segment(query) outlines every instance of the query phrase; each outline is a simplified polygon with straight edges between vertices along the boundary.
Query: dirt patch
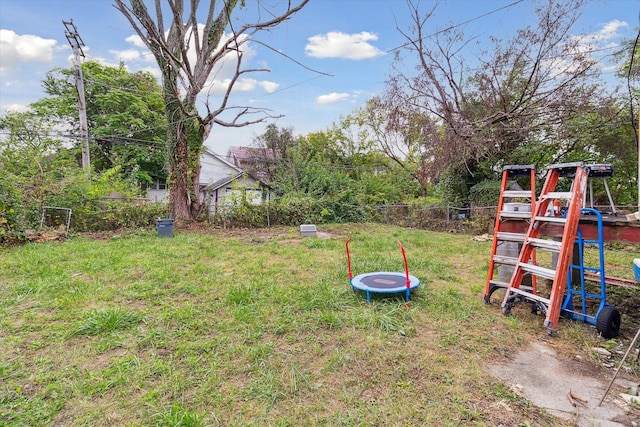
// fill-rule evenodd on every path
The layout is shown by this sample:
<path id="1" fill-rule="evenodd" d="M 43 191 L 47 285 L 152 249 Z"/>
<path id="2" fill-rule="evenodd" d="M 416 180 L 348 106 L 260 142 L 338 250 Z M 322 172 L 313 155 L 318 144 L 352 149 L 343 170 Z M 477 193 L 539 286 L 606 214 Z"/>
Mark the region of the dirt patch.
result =
<path id="1" fill-rule="evenodd" d="M 533 343 L 531 348 L 519 352 L 507 363 L 490 366 L 489 371 L 492 375 L 506 382 L 514 392 L 520 395 L 535 405 L 558 417 L 572 422 L 577 426 L 631 426 L 640 421 L 640 409 L 628 405 L 618 396 L 626 389 L 637 386 L 639 382 L 621 378 L 617 379 L 602 405 L 598 405 L 613 375 L 610 371 L 604 372 L 597 366 L 575 357 L 571 358 L 563 357 L 550 346 L 540 343 Z"/>
<path id="2" fill-rule="evenodd" d="M 55 230 L 46 230 L 42 231 L 30 230 L 26 230 L 25 235 L 26 240 L 30 242 L 34 242 L 41 243 L 49 241 L 63 241 L 68 237 L 67 232 L 63 231 Z"/>

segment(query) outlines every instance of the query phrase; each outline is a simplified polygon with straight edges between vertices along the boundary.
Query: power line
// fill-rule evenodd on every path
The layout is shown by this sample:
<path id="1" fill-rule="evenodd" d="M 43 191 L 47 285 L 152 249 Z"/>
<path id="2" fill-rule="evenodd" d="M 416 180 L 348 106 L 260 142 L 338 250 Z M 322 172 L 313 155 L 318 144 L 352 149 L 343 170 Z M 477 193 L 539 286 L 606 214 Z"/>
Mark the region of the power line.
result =
<path id="1" fill-rule="evenodd" d="M 523 2 L 525 0 L 517 0 L 517 1 L 494 10 L 488 12 L 457 24 L 453 25 L 441 30 L 439 30 L 429 35 L 425 36 L 425 38 L 429 38 L 462 26 L 498 12 L 502 10 L 510 8 L 518 4 Z M 411 40 L 401 45 L 390 49 L 384 53 L 390 53 L 405 47 L 417 41 L 418 40 Z"/>
<path id="2" fill-rule="evenodd" d="M 519 0 L 512 3 L 462 22 L 437 31 L 431 34 L 424 36 L 424 38 L 429 38 L 467 24 L 521 3 L 525 0 Z M 608 46 L 600 48 L 590 49 L 586 52 L 565 53 L 560 55 L 548 56 L 544 59 L 559 59 L 587 54 L 591 55 L 595 53 L 617 50 L 620 46 Z M 326 75 L 322 75 L 312 77 L 308 79 L 297 82 L 272 92 L 261 95 L 255 98 L 261 98 L 270 96 L 307 83 L 320 78 L 326 77 Z M 408 46 L 417 40 L 411 40 L 407 42 L 387 50 L 383 53 L 388 54 Z M 466 68 L 466 72 L 473 72 L 482 70 L 482 67 Z M 601 62 L 605 60 L 609 57 L 613 57 L 616 52 L 601 57 L 597 62 Z M 607 72 L 600 70 L 601 74 L 615 73 L 615 71 Z"/>

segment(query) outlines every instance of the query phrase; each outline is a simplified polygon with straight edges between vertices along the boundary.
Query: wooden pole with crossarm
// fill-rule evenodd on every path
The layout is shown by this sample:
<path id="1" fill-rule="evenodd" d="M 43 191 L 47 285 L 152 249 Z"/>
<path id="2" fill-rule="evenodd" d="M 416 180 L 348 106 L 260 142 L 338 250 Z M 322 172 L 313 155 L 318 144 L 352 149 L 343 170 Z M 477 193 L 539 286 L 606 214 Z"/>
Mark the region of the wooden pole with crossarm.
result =
<path id="1" fill-rule="evenodd" d="M 84 81 L 80 56 L 85 57 L 81 47 L 85 46 L 79 35 L 76 27 L 72 20 L 68 21 L 61 21 L 65 27 L 65 35 L 73 50 L 74 54 L 75 78 L 76 87 L 78 95 L 78 105 L 80 125 L 80 136 L 82 148 L 82 167 L 88 172 L 90 168 L 90 160 L 88 140 L 88 129 L 84 88 Z"/>

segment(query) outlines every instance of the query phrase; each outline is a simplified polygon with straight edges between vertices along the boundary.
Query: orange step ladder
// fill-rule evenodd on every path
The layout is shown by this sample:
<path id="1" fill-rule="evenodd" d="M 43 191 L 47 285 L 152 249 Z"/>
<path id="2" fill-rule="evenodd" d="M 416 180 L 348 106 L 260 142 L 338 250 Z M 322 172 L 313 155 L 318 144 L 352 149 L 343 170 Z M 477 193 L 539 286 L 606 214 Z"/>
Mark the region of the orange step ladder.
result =
<path id="1" fill-rule="evenodd" d="M 502 303 L 502 313 L 507 315 L 518 301 L 525 301 L 542 310 L 546 317 L 544 323 L 550 335 L 556 335 L 561 307 L 567 284 L 567 275 L 571 262 L 574 243 L 577 236 L 578 228 L 589 172 L 581 162 L 551 165 L 548 169 L 547 176 L 534 210 L 532 220 L 527 231 L 519 257 Z M 525 273 L 552 281 L 550 294 L 547 299 L 539 292 L 535 294 L 520 286 Z M 557 254 L 556 265 L 548 267 L 529 263 L 532 253 L 537 250 L 548 251 Z M 541 228 L 546 224 L 552 224 L 563 227 L 562 240 L 558 241 L 541 235 Z M 556 208 L 558 202 L 565 205 L 566 215 L 554 214 L 555 209 L 548 210 L 551 203 Z M 570 191 L 556 191 L 557 186 L 566 188 L 570 185 Z"/>
<path id="2" fill-rule="evenodd" d="M 491 303 L 493 294 L 499 295 L 501 304 L 504 290 L 509 287 L 509 281 L 500 280 L 500 269 L 504 268 L 508 274 L 507 268 L 516 266 L 519 257 L 515 254 L 505 253 L 510 251 L 504 250 L 499 254 L 499 248 L 506 248 L 508 244 L 521 246 L 524 242 L 526 235 L 522 233 L 517 233 L 502 231 L 507 221 L 525 221 L 530 222 L 534 211 L 536 198 L 536 190 L 535 186 L 536 178 L 534 165 L 508 165 L 503 167 L 501 187 L 493 236 L 492 246 L 484 297 L 486 303 Z M 528 181 L 530 189 L 510 189 L 516 179 L 520 179 L 521 182 Z M 531 291 L 535 295 L 535 278 L 532 276 Z M 526 200 L 530 206 L 523 203 L 513 204 L 512 200 Z M 531 255 L 531 260 L 535 265 L 535 250 Z M 498 273 L 498 280 L 493 279 L 497 269 Z M 526 206 L 530 209 L 519 209 Z"/>

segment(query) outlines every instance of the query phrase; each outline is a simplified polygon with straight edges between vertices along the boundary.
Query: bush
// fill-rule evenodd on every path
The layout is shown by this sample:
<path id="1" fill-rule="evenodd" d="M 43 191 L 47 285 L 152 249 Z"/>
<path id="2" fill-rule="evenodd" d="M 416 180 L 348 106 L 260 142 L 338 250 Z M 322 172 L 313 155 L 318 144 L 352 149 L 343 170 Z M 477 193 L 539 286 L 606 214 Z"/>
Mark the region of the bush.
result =
<path id="1" fill-rule="evenodd" d="M 153 224 L 156 218 L 166 216 L 166 206 L 159 204 L 143 204 L 138 196 L 140 191 L 137 187 L 125 181 L 121 176 L 119 166 L 87 179 L 85 172 L 77 167 L 59 169 L 55 174 L 38 175 L 33 177 L 22 177 L 11 174 L 0 175 L 0 243 L 6 244 L 24 241 L 27 230 L 40 228 L 42 219 L 47 227 L 66 228 L 68 208 L 72 211 L 70 227 L 71 231 L 101 231 L 125 228 L 146 227 Z M 116 199 L 108 198 L 115 193 L 119 195 Z"/>
<path id="2" fill-rule="evenodd" d="M 153 226 L 159 217 L 166 217 L 167 207 L 163 204 L 138 204 L 134 202 L 124 200 L 120 202 L 111 204 L 110 209 L 106 209 L 91 210 L 91 204 L 79 207 L 73 211 L 71 226 L 71 230 L 78 232 L 105 231 L 116 230 L 126 228 L 136 228 Z"/>
<path id="3" fill-rule="evenodd" d="M 38 200 L 33 197 L 33 189 L 29 186 L 23 184 L 15 176 L 8 174 L 0 174 L 0 243 L 5 244 L 18 242 L 24 240 L 25 230 L 39 226 L 41 209 Z"/>
<path id="4" fill-rule="evenodd" d="M 495 180 L 485 180 L 470 188 L 469 195 L 469 200 L 478 206 L 488 206 L 497 205 L 500 195 L 501 185 L 501 181 Z"/>
<path id="5" fill-rule="evenodd" d="M 270 225 L 287 225 L 292 226 L 309 223 L 330 223 L 365 222 L 370 220 L 369 209 L 363 204 L 357 204 L 338 201 L 327 198 L 317 199 L 301 194 L 286 196 L 271 202 L 258 205 L 253 205 L 244 200 L 228 203 L 217 207 L 213 216 L 213 223 L 218 224 L 223 224 L 236 227 L 260 227 Z"/>

